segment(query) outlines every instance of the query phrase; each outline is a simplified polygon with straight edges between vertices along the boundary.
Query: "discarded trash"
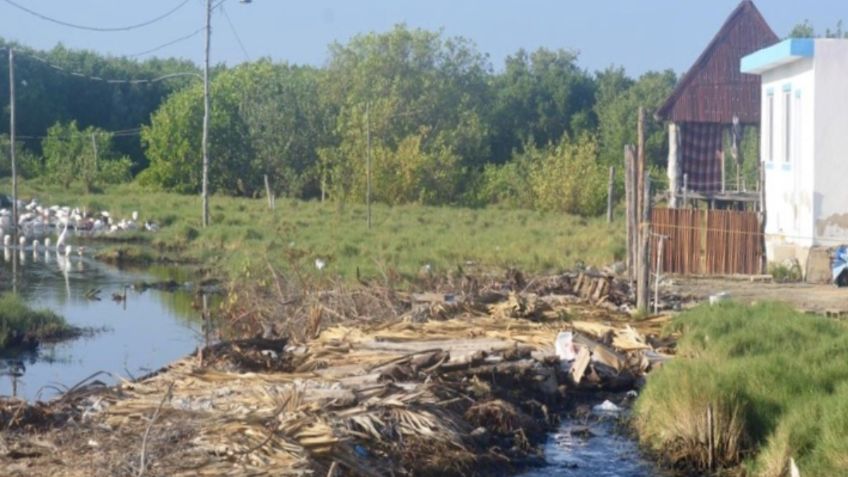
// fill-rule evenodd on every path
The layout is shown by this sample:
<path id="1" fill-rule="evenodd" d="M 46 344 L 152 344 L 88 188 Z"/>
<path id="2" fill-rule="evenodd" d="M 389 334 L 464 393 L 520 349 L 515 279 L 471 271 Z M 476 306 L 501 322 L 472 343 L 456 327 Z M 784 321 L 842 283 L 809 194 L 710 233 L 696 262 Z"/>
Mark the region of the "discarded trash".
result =
<path id="1" fill-rule="evenodd" d="M 729 301 L 730 297 L 729 293 L 725 292 L 720 292 L 709 297 L 709 305 L 716 305 L 724 302 Z"/>
<path id="2" fill-rule="evenodd" d="M 573 336 L 572 332 L 560 332 L 557 336 L 555 342 L 555 351 L 557 356 L 563 361 L 571 361 L 575 359 L 576 353 L 573 343 Z"/>
<path id="3" fill-rule="evenodd" d="M 620 407 L 608 400 L 605 400 L 603 403 L 593 406 L 593 411 L 597 413 L 606 414 L 618 414 L 623 410 Z"/>

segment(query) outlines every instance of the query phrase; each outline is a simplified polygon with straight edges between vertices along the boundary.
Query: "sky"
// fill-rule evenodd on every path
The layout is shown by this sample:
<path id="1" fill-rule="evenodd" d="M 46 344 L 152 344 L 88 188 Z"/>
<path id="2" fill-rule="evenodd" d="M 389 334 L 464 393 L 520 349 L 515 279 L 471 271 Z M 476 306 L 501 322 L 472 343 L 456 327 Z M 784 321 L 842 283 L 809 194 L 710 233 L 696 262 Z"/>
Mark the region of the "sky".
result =
<path id="1" fill-rule="evenodd" d="M 387 31 L 399 23 L 430 30 L 443 30 L 446 36 L 461 36 L 472 40 L 481 52 L 488 54 L 494 70 L 502 68 L 504 58 L 522 48 L 529 50 L 540 48 L 578 50 L 581 67 L 593 72 L 611 66 L 622 66 L 632 75 L 669 68 L 679 73 L 687 70 L 737 4 L 739 0 L 299 0 L 254 0 L 246 5 L 237 0 L 226 0 L 213 17 L 212 63 L 234 64 L 266 56 L 278 61 L 319 66 L 327 61 L 328 45 L 335 41 L 344 42 L 359 33 Z M 171 16 L 143 28 L 121 32 L 88 32 L 48 22 L 11 6 L 12 1 L 39 13 L 65 22 L 98 27 L 122 27 L 155 18 L 179 5 L 184 0 L 4 0 L 0 0 L 0 36 L 40 49 L 49 49 L 61 42 L 67 47 L 87 49 L 114 55 L 135 55 L 197 31 L 193 37 L 140 57 L 175 56 L 201 63 L 203 56 L 203 36 L 198 30 L 204 25 L 204 0 L 191 0 Z M 760 0 L 755 2 L 777 35 L 784 37 L 795 24 L 807 19 L 819 30 L 835 26 L 839 18 L 848 21 L 848 0 Z"/>

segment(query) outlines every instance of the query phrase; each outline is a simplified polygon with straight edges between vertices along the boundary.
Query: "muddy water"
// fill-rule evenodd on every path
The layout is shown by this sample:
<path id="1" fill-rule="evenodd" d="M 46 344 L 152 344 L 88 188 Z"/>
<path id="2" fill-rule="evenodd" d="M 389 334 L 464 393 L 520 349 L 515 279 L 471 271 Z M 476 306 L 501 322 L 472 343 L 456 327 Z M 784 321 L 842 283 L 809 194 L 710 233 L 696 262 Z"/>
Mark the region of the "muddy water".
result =
<path id="1" fill-rule="evenodd" d="M 141 376 L 191 352 L 202 339 L 199 312 L 192 308 L 193 294 L 186 289 L 172 293 L 152 290 L 141 293 L 128 289 L 126 303 L 113 301 L 113 293 L 123 294 L 124 287 L 141 281 L 182 280 L 185 274 L 175 269 L 155 268 L 142 272 L 122 271 L 89 258 L 72 255 L 67 258 L 50 254 L 26 252 L 15 265 L 17 272 L 16 288 L 28 303 L 37 308 L 48 308 L 65 317 L 69 323 L 94 331 L 78 339 L 43 346 L 36 352 L 0 355 L 0 395 L 11 395 L 13 385 L 10 370 L 23 368 L 23 375 L 16 380 L 17 395 L 29 399 L 45 399 L 56 395 L 57 391 L 74 385 L 97 371 L 105 371 L 111 374 L 97 377 L 103 382 L 114 383 L 117 376 Z M 0 291 L 10 291 L 13 286 L 13 264 L 15 251 L 0 251 Z M 100 289 L 99 301 L 86 298 L 86 293 L 93 289 Z"/>
<path id="2" fill-rule="evenodd" d="M 665 475 L 641 453 L 636 442 L 617 428 L 620 416 L 616 414 L 591 412 L 580 418 L 574 417 L 563 418 L 562 423 L 557 431 L 549 436 L 544 448 L 545 456 L 545 465 L 525 473 L 521 477 L 545 477 L 560 476 L 583 477 L 659 477 Z"/>

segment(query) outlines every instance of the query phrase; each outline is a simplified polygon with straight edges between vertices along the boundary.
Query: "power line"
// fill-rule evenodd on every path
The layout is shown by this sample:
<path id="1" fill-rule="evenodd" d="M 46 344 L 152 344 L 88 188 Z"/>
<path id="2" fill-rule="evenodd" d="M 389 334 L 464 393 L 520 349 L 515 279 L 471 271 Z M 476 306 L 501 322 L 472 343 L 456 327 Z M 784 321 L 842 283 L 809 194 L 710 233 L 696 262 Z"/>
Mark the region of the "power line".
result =
<path id="1" fill-rule="evenodd" d="M 233 23 L 225 9 L 222 4 L 220 9 L 229 25 L 231 30 L 247 61 L 250 61 L 250 56 L 243 43 Z"/>
<path id="2" fill-rule="evenodd" d="M 167 47 L 175 44 L 189 39 L 195 36 L 205 30 L 205 27 L 201 27 L 193 32 L 163 44 L 147 50 L 141 52 L 130 54 L 125 56 L 132 58 L 141 56 L 156 52 Z"/>
<path id="3" fill-rule="evenodd" d="M 124 79 L 104 78 L 66 69 L 45 59 L 29 53 L 23 52 L 19 52 L 19 54 L 39 62 L 57 71 L 71 76 L 94 81 L 103 82 L 109 84 L 151 84 L 174 78 L 191 76 L 190 77 L 200 78 L 200 74 L 195 72 L 179 72 L 167 74 L 158 77 L 146 79 Z"/>
<path id="4" fill-rule="evenodd" d="M 128 31 L 144 27 L 165 19 L 186 5 L 191 0 L 184 0 L 178 5 L 172 9 L 152 19 L 136 24 L 118 27 L 98 27 L 76 24 L 57 19 L 35 11 L 30 9 L 11 0 L 2 0 L 6 3 L 29 14 L 49 22 L 72 28 L 90 31 L 103 32 L 109 32 Z"/>

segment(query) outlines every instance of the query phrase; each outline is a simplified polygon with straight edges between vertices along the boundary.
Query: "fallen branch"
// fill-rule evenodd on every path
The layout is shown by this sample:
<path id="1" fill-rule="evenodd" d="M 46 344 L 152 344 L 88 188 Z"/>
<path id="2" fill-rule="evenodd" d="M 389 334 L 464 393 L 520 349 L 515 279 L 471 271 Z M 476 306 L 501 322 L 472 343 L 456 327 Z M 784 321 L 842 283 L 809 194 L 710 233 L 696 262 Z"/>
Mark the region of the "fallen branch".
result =
<path id="1" fill-rule="evenodd" d="M 142 445 L 141 443 L 140 460 L 138 477 L 142 477 L 145 471 L 146 461 L 145 463 L 147 443 L 151 429 L 158 419 L 163 406 L 170 398 L 175 382 L 173 380 L 169 385 L 163 397 L 152 416 L 143 436 Z"/>

